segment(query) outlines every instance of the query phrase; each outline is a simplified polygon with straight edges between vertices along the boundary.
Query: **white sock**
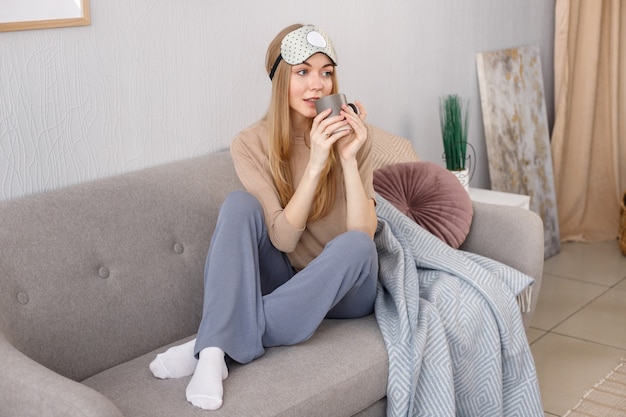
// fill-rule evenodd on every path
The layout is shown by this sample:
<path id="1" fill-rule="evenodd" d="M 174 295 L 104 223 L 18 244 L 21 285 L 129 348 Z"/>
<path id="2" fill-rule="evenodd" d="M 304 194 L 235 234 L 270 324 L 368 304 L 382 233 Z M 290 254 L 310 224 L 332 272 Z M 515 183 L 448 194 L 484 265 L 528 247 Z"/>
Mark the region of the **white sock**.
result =
<path id="1" fill-rule="evenodd" d="M 228 372 L 224 357 L 224 351 L 216 347 L 204 348 L 200 353 L 200 357 L 193 376 L 186 389 L 186 399 L 195 406 L 207 410 L 217 410 L 222 406 L 223 390 L 223 385 L 222 381 L 227 378 Z"/>
<path id="2" fill-rule="evenodd" d="M 162 379 L 179 378 L 189 376 L 193 374 L 198 362 L 194 355 L 195 342 L 196 338 L 181 345 L 175 346 L 170 348 L 165 352 L 157 355 L 155 359 L 150 363 L 149 367 L 155 377 Z"/>

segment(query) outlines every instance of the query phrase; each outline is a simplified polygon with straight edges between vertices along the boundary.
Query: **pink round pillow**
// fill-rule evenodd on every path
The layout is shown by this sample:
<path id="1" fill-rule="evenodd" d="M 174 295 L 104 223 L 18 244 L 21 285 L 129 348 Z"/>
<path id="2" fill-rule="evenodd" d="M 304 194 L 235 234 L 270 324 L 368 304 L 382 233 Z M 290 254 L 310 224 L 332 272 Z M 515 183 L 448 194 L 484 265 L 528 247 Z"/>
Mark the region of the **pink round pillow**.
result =
<path id="1" fill-rule="evenodd" d="M 469 231 L 473 215 L 472 203 L 468 193 L 455 176 L 446 169 L 430 162 L 419 161 L 393 164 L 375 170 L 373 180 L 375 191 L 387 200 L 391 204 L 421 226 L 454 248 L 458 248 L 464 241 Z"/>

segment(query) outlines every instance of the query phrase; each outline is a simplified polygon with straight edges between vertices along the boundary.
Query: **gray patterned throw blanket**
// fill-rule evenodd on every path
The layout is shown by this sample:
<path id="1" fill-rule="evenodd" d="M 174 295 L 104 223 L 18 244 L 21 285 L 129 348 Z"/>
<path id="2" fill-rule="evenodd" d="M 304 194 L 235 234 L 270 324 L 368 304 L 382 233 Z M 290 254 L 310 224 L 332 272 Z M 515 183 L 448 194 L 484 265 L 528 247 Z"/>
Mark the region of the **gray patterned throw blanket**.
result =
<path id="1" fill-rule="evenodd" d="M 519 417 L 544 416 L 534 364 L 515 297 L 533 282 L 531 278 L 505 265 L 478 255 L 453 249 L 401 213 L 381 196 L 377 196 L 378 228 L 375 237 L 380 262 L 379 285 L 375 312 L 389 356 L 388 398 L 387 416 L 451 416 L 486 417 L 494 416 Z"/>

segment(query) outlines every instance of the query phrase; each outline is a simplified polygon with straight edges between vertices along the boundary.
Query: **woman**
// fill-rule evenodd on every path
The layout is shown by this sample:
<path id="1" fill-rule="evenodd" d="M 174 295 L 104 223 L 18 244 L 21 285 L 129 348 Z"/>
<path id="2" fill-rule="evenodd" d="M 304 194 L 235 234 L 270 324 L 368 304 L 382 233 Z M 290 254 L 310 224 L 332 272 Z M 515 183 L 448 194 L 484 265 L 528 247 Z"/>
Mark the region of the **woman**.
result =
<path id="1" fill-rule="evenodd" d="M 345 104 L 339 116 L 328 117 L 330 108 L 317 114 L 315 100 L 338 91 L 335 70 L 337 58 L 329 37 L 314 26 L 293 25 L 283 30 L 269 46 L 266 58 L 266 68 L 272 82 L 272 99 L 267 114 L 262 120 L 240 133 L 231 146 L 231 152 L 238 175 L 246 190 L 229 194 L 221 209 L 206 261 L 203 316 L 196 339 L 159 354 L 149 367 L 157 378 L 172 378 L 193 375 L 186 389 L 187 400 L 197 407 L 214 410 L 222 406 L 223 381 L 228 375 L 224 354 L 237 362 L 246 363 L 262 355 L 265 347 L 296 344 L 310 338 L 324 318 L 357 318 L 373 313 L 378 268 L 377 253 L 372 239 L 377 225 L 372 181 L 371 144 L 365 124 L 366 110 L 358 101 L 359 115 Z"/>

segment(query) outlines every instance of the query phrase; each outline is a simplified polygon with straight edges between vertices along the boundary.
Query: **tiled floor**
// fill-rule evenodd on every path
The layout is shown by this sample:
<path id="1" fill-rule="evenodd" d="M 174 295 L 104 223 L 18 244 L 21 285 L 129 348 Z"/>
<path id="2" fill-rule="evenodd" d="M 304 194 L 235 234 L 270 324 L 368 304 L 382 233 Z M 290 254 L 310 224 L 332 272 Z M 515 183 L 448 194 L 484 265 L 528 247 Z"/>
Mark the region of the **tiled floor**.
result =
<path id="1" fill-rule="evenodd" d="M 626 257 L 621 254 L 617 241 L 588 244 L 582 243 L 563 243 L 560 254 L 546 260 L 539 300 L 530 328 L 527 332 L 538 375 L 545 416 L 561 416 L 576 404 L 584 393 L 619 364 L 621 358 L 626 358 Z"/>

